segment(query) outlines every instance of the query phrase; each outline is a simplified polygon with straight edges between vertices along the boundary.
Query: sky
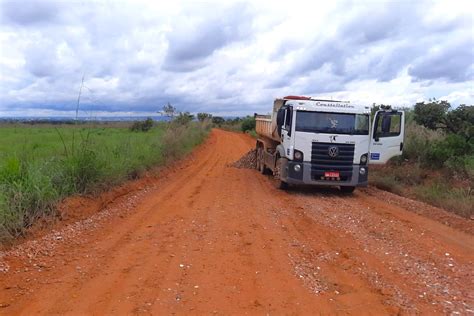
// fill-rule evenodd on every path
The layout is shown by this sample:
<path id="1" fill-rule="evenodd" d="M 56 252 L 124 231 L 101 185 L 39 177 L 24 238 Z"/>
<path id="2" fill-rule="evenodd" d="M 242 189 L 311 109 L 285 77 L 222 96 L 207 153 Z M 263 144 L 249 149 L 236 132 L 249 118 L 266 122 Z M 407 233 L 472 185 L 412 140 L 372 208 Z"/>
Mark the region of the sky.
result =
<path id="1" fill-rule="evenodd" d="M 474 2 L 468 1 L 280 1 L 156 1 L 0 0 L 0 116 L 71 116 L 75 114 L 82 77 L 84 81 L 79 107 L 80 116 L 104 116 L 153 115 L 169 102 L 181 111 L 208 112 L 217 115 L 241 115 L 270 112 L 275 98 L 287 95 L 303 95 L 350 101 L 357 104 L 370 105 L 374 103 L 405 107 L 433 98 L 450 101 L 453 106 L 474 103 Z"/>

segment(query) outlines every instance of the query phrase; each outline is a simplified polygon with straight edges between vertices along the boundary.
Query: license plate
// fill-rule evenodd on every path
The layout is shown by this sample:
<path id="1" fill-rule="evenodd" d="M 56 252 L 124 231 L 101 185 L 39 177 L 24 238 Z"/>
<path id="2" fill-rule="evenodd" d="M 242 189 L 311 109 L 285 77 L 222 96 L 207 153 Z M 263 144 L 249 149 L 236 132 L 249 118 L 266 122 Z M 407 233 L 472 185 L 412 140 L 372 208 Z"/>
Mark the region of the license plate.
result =
<path id="1" fill-rule="evenodd" d="M 339 172 L 335 172 L 334 171 L 330 172 L 325 172 L 324 175 L 326 177 L 335 178 L 339 178 L 340 174 L 339 176 Z"/>

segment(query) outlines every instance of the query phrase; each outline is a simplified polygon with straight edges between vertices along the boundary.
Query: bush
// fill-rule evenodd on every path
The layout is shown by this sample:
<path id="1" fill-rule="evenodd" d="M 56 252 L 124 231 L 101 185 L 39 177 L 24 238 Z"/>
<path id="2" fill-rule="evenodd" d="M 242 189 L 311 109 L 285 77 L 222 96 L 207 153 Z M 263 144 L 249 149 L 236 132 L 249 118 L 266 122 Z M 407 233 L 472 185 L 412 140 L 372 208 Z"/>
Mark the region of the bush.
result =
<path id="1" fill-rule="evenodd" d="M 143 132 L 147 132 L 153 127 L 154 123 L 153 119 L 149 117 L 144 121 L 138 121 L 134 122 L 130 128 L 131 131 L 139 132 L 139 131 Z"/>
<path id="2" fill-rule="evenodd" d="M 431 147 L 432 143 L 444 139 L 444 135 L 441 131 L 437 131 L 431 130 L 427 128 L 417 124 L 413 121 L 407 122 L 405 132 L 405 140 L 402 159 L 405 159 L 424 164 L 427 158 L 427 154 Z"/>
<path id="3" fill-rule="evenodd" d="M 220 127 L 225 121 L 225 119 L 221 117 L 217 116 L 213 116 L 215 117 L 212 117 L 212 123 Z"/>
<path id="4" fill-rule="evenodd" d="M 474 179 L 474 156 L 472 155 L 467 155 L 465 156 L 454 156 L 449 158 L 445 161 L 444 166 L 449 170 L 454 172 L 458 174 L 464 175 L 471 180 Z"/>
<path id="5" fill-rule="evenodd" d="M 241 129 L 244 132 L 254 130 L 256 125 L 256 122 L 254 117 L 247 116 L 247 117 L 242 120 Z"/>
<path id="6" fill-rule="evenodd" d="M 207 120 L 211 120 L 212 119 L 212 115 L 208 113 L 205 113 L 201 112 L 197 114 L 197 119 L 201 122 L 203 122 Z"/>
<path id="7" fill-rule="evenodd" d="M 451 105 L 446 101 L 438 101 L 434 100 L 428 103 L 420 102 L 415 104 L 414 109 L 414 118 L 417 123 L 431 129 L 439 128 L 444 121 L 447 112 Z"/>
<path id="8" fill-rule="evenodd" d="M 425 165 L 432 167 L 443 167 L 447 161 L 451 158 L 457 159 L 462 157 L 466 155 L 472 155 L 473 151 L 473 144 L 465 140 L 462 136 L 454 134 L 449 134 L 442 140 L 433 143 L 429 149 L 426 156 Z"/>
<path id="9" fill-rule="evenodd" d="M 190 123 L 190 122 L 194 120 L 194 115 L 193 115 L 188 112 L 181 112 L 174 118 L 173 122 L 180 125 L 186 125 Z"/>

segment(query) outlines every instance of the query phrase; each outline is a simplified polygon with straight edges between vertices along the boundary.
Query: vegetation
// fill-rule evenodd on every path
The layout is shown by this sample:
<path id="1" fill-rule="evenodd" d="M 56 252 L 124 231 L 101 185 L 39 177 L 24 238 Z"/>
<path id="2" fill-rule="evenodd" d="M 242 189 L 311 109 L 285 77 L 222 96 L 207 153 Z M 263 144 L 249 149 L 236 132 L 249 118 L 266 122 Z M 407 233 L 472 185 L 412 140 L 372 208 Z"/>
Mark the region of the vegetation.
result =
<path id="1" fill-rule="evenodd" d="M 220 127 L 226 122 L 224 118 L 217 116 L 216 117 L 212 117 L 212 122 L 215 126 Z"/>
<path id="2" fill-rule="evenodd" d="M 220 117 L 214 117 L 213 119 L 213 123 L 217 126 L 226 130 L 238 132 L 242 132 L 247 133 L 254 134 L 255 130 L 255 118 L 252 116 L 248 116 L 241 118 L 242 117 L 230 118 L 225 121 L 222 117 L 220 121 L 216 124 L 214 119 L 218 118 Z"/>
<path id="3" fill-rule="evenodd" d="M 182 125 L 186 125 L 190 123 L 190 122 L 194 120 L 194 115 L 193 115 L 188 112 L 180 112 L 174 119 L 175 123 Z"/>
<path id="4" fill-rule="evenodd" d="M 63 198 L 73 194 L 88 194 L 101 191 L 128 179 L 135 178 L 145 171 L 155 166 L 180 158 L 203 140 L 208 132 L 209 126 L 203 123 L 192 122 L 187 119 L 176 119 L 169 123 L 153 123 L 148 120 L 134 124 L 130 127 L 86 127 L 81 125 L 37 126 L 26 127 L 19 124 L 10 124 L 0 127 L 1 138 L 0 143 L 0 243 L 20 235 L 39 218 L 54 215 L 56 211 L 55 205 Z M 147 133 L 138 133 L 134 131 L 147 131 Z"/>
<path id="5" fill-rule="evenodd" d="M 212 115 L 208 113 L 201 113 L 203 112 L 199 113 L 198 112 L 197 117 L 198 121 L 202 122 L 211 120 L 212 119 Z"/>
<path id="6" fill-rule="evenodd" d="M 242 132 L 249 132 L 253 130 L 255 130 L 256 124 L 255 117 L 248 116 L 244 118 L 243 118 L 241 122 L 241 128 Z"/>
<path id="7" fill-rule="evenodd" d="M 148 117 L 146 120 L 142 121 L 138 121 L 134 122 L 130 128 L 131 131 L 135 131 L 135 132 L 139 131 L 143 132 L 147 132 L 153 127 L 154 123 L 152 118 Z"/>
<path id="8" fill-rule="evenodd" d="M 417 103 L 412 110 L 405 110 L 407 114 L 404 151 L 402 156 L 394 159 L 386 167 L 372 168 L 371 181 L 378 187 L 399 194 L 419 199 L 469 218 L 474 215 L 474 195 L 472 190 L 474 183 L 474 141 L 473 137 L 474 119 L 474 107 L 462 105 L 452 110 L 448 102 L 433 100 L 427 103 Z"/>

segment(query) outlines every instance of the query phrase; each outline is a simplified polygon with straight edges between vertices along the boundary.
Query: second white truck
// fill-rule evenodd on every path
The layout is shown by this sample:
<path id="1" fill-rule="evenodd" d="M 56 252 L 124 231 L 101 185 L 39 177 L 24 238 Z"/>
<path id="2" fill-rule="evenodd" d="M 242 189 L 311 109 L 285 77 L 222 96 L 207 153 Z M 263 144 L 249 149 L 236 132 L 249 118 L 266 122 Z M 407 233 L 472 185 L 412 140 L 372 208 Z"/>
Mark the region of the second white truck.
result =
<path id="1" fill-rule="evenodd" d="M 256 143 L 257 157 L 257 169 L 263 173 L 273 173 L 278 180 L 280 188 L 285 189 L 291 184 L 299 184 L 333 186 L 339 186 L 342 191 L 350 193 L 358 186 L 368 186 L 368 164 L 383 164 L 393 157 L 402 154 L 404 139 L 404 112 L 388 109 L 376 112 L 371 128 L 370 108 L 342 101 L 322 100 L 301 96 L 288 96 L 274 101 L 272 115 L 255 115 L 258 138 Z"/>

